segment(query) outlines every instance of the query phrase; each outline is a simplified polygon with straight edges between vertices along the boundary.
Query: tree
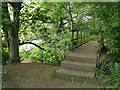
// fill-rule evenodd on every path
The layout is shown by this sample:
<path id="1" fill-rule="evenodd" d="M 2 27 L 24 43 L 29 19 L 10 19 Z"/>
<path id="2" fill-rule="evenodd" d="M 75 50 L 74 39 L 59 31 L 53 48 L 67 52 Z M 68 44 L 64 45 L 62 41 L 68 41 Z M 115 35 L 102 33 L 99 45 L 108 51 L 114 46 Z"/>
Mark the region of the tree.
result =
<path id="1" fill-rule="evenodd" d="M 13 8 L 13 21 L 10 20 L 10 16 L 8 10 L 8 6 L 6 2 L 3 2 L 3 8 L 2 6 L 3 10 L 3 13 L 2 16 L 3 14 L 3 18 L 2 22 L 4 34 L 5 34 L 5 38 L 7 42 L 9 53 L 10 59 L 10 63 L 16 62 L 20 62 L 19 55 L 19 50 L 18 46 L 19 44 L 18 39 L 19 25 L 19 16 L 21 8 L 21 2 L 16 2 L 12 3 L 14 2 L 9 2 L 9 4 L 11 4 Z"/>
<path id="2" fill-rule="evenodd" d="M 100 23 L 101 21 L 101 26 L 104 38 L 106 39 L 105 44 L 106 44 L 105 46 L 108 50 L 107 54 L 112 56 L 114 58 L 112 59 L 114 63 L 117 59 L 117 62 L 120 56 L 120 52 L 119 54 L 120 50 L 120 39 L 119 34 L 120 36 L 120 29 L 119 31 L 120 26 L 119 25 L 120 21 L 118 17 L 119 13 L 119 2 L 111 2 L 107 3 L 103 2 L 101 3 L 91 3 L 92 8 L 91 10 L 91 14 L 94 13 L 95 13 L 95 19 L 96 17 L 98 21 L 99 20 Z M 102 44 L 101 47 L 103 47 Z"/>
<path id="3" fill-rule="evenodd" d="M 75 29 L 80 21 L 84 13 L 84 5 L 83 7 L 84 2 L 82 3 L 74 3 L 71 2 L 64 4 L 64 7 L 66 11 L 69 15 L 71 24 L 71 30 L 75 30 Z M 78 19 L 78 22 L 76 24 L 74 23 L 74 19 Z M 75 24 L 75 25 L 74 26 L 74 24 Z"/>

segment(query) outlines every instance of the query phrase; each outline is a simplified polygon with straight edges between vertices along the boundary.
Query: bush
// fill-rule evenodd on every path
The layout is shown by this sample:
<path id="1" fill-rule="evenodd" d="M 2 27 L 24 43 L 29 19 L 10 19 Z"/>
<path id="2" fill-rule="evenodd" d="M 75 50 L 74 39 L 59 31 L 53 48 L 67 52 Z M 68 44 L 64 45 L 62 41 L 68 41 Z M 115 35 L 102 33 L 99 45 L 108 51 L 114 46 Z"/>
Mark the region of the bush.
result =
<path id="1" fill-rule="evenodd" d="M 53 48 L 52 49 L 48 48 L 46 48 L 46 51 L 40 50 L 39 48 L 35 48 L 28 51 L 24 52 L 23 51 L 20 55 L 22 56 L 20 57 L 27 58 L 28 52 L 30 55 L 28 57 L 30 60 L 37 62 L 41 62 L 51 65 L 56 65 L 54 66 L 59 65 L 60 65 L 61 61 L 63 61 L 65 57 L 65 52 L 57 50 Z"/>
<path id="2" fill-rule="evenodd" d="M 98 41 L 99 37 L 99 35 L 91 35 L 90 38 L 91 41 Z"/>
<path id="3" fill-rule="evenodd" d="M 2 65 L 6 65 L 7 61 L 9 60 L 9 56 L 8 49 L 7 48 L 3 48 L 2 51 Z"/>
<path id="4" fill-rule="evenodd" d="M 60 64 L 64 59 L 67 52 L 68 51 L 69 51 L 71 43 L 70 45 L 70 38 L 71 40 L 70 36 L 70 32 L 68 31 L 64 32 L 59 33 L 61 34 L 54 34 L 54 37 L 51 36 L 51 39 L 47 41 L 46 42 L 45 44 L 40 47 L 42 47 L 46 50 L 42 50 L 38 48 L 35 48 L 37 47 L 31 49 L 27 51 L 24 51 L 20 52 L 20 56 L 23 58 L 28 58 L 33 61 L 37 62 L 41 62 L 51 65 L 56 65 L 54 66 L 59 65 L 60 65 Z"/>
<path id="5" fill-rule="evenodd" d="M 118 88 L 118 63 L 115 63 L 114 66 L 112 62 L 111 62 L 105 65 L 100 67 L 100 69 L 97 69 L 96 67 L 96 76 L 99 77 L 103 78 L 103 82 L 104 86 L 112 88 Z M 101 87 L 101 86 L 100 85 L 100 87 Z M 103 86 L 102 85 L 102 87 L 103 87 Z"/>

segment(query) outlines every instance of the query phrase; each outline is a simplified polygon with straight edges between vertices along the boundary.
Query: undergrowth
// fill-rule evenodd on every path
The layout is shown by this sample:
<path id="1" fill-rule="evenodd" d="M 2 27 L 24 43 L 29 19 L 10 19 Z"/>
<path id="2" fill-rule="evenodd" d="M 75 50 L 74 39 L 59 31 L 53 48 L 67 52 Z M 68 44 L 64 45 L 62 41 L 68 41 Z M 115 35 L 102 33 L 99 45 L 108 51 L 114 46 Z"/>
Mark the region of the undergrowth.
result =
<path id="1" fill-rule="evenodd" d="M 97 80 L 101 83 L 100 84 L 99 88 L 118 88 L 118 83 L 119 85 L 118 78 L 118 74 L 119 76 L 118 71 L 118 63 L 113 64 L 111 61 L 110 63 L 108 63 L 100 67 L 100 69 L 97 68 L 95 69 L 96 73 Z"/>
<path id="2" fill-rule="evenodd" d="M 3 90 L 8 87 L 6 83 L 4 81 L 8 80 L 7 79 L 7 75 L 8 77 L 9 71 L 8 70 L 4 70 L 2 73 L 2 82 L 3 80 L 2 85 L 2 90 Z"/>
<path id="3" fill-rule="evenodd" d="M 70 36 L 70 31 L 65 31 L 67 32 L 61 32 L 61 33 L 56 35 L 55 33 L 55 36 L 57 37 L 50 38 L 52 39 L 47 41 L 40 47 L 42 47 L 46 50 L 42 50 L 36 47 L 31 49 L 27 51 L 23 50 L 24 51 L 20 52 L 20 56 L 25 59 L 26 59 L 26 58 L 36 62 L 42 62 L 46 64 L 57 66 L 60 65 L 60 64 L 64 59 L 67 52 L 69 51 L 71 43 L 70 45 L 70 41 L 71 39 Z"/>

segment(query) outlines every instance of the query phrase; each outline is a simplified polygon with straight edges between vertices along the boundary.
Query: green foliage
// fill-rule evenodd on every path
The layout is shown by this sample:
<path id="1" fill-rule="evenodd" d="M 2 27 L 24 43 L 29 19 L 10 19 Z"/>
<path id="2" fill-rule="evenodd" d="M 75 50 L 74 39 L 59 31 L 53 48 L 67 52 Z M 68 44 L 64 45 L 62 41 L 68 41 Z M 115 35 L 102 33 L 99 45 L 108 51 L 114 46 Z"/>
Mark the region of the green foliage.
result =
<path id="1" fill-rule="evenodd" d="M 62 75 L 60 78 L 64 80 L 71 80 L 72 82 L 77 81 L 85 83 L 90 82 L 95 82 L 95 80 L 93 79 L 88 78 L 90 77 L 84 77 L 80 76 L 82 77 L 77 77 L 66 75 Z"/>
<path id="2" fill-rule="evenodd" d="M 7 47 L 6 41 L 4 40 L 2 40 L 2 45 L 3 49 L 5 47 Z"/>
<path id="3" fill-rule="evenodd" d="M 4 90 L 9 87 L 8 86 L 6 83 L 2 83 L 2 89 L 0 90 Z"/>
<path id="4" fill-rule="evenodd" d="M 49 41 L 45 41 L 47 42 L 42 46 L 46 49 L 45 50 L 41 50 L 38 48 L 34 48 L 28 51 L 24 51 L 20 52 L 20 56 L 23 58 L 28 58 L 32 60 L 32 61 L 41 62 L 52 65 L 60 65 L 60 64 L 64 59 L 67 52 L 70 48 L 70 38 L 69 38 L 70 36 L 69 31 L 64 31 L 66 32 L 62 32 L 59 34 L 53 33 L 49 34 L 52 35 L 48 37 L 50 37 Z"/>
<path id="5" fill-rule="evenodd" d="M 5 81 L 7 80 L 7 75 L 8 77 L 9 71 L 8 70 L 4 70 L 2 73 L 2 89 L 0 90 L 3 90 L 9 86 L 3 81 Z"/>
<path id="6" fill-rule="evenodd" d="M 7 8 L 2 8 L 2 25 L 3 27 L 2 28 L 5 33 L 6 30 L 7 32 L 10 27 L 10 22 L 11 24 L 10 19 L 9 13 L 7 13 L 7 10 L 8 6 L 6 2 L 2 2 L 2 7 L 6 7 Z"/>
<path id="7" fill-rule="evenodd" d="M 68 75 L 63 75 L 62 74 L 61 79 L 66 80 L 71 80 L 71 77 Z M 72 78 L 73 78 L 73 77 L 72 76 Z"/>
<path id="8" fill-rule="evenodd" d="M 54 49 L 46 48 L 46 51 L 43 51 L 37 48 L 35 49 L 35 48 L 28 51 L 24 52 L 21 52 L 21 57 L 25 58 L 23 57 L 28 58 L 33 61 L 40 62 L 40 61 L 47 64 L 54 65 L 60 65 L 60 62 L 64 60 L 65 54 L 64 52 L 61 52 L 53 48 Z"/>
<path id="9" fill-rule="evenodd" d="M 29 56 L 30 59 L 34 61 L 46 63 L 52 65 L 58 65 L 63 61 L 65 56 L 67 52 L 70 48 L 71 40 L 70 42 L 71 37 L 70 32 L 70 26 L 66 27 L 64 26 L 67 24 L 70 24 L 70 18 L 67 11 L 66 11 L 65 7 L 67 7 L 71 4 L 68 2 L 64 3 L 60 2 L 50 3 L 52 2 L 43 2 L 41 3 L 32 3 L 28 6 L 30 7 L 25 7 L 24 10 L 21 11 L 20 16 L 20 30 L 19 35 L 21 42 L 24 41 L 30 41 L 39 39 L 45 41 L 45 44 L 40 47 L 45 47 L 45 51 L 42 51 L 37 48 L 37 49 L 35 48 L 28 51 L 20 52 L 21 57 L 26 58 Z M 73 3 L 71 7 L 71 9 L 74 14 L 78 14 L 78 12 L 82 11 L 87 7 L 80 6 L 81 3 Z M 81 22 L 81 26 L 84 25 L 82 28 L 87 28 L 87 26 L 85 26 L 83 22 Z M 66 23 L 64 21 L 69 22 L 65 24 Z M 81 15 L 82 14 L 78 15 L 80 17 Z M 77 19 L 76 17 L 76 20 L 78 23 Z M 33 8 L 36 7 L 35 9 Z"/>
<path id="10" fill-rule="evenodd" d="M 90 37 L 90 41 L 98 41 L 99 37 L 98 35 L 91 35 Z"/>
<path id="11" fill-rule="evenodd" d="M 51 74 L 53 78 L 56 78 L 57 74 L 56 76 L 56 70 L 58 69 L 54 69 L 52 73 Z"/>
<path id="12" fill-rule="evenodd" d="M 96 67 L 96 77 L 97 77 L 101 78 L 100 77 L 104 79 L 101 81 L 103 81 L 103 85 L 102 86 L 104 85 L 105 87 L 118 88 L 118 63 L 114 63 L 116 64 L 114 66 L 113 63 L 109 62 L 111 63 L 109 63 L 105 65 L 100 67 L 100 69 L 97 69 Z M 100 85 L 100 87 L 101 87 L 101 86 Z"/>
<path id="13" fill-rule="evenodd" d="M 7 77 L 9 73 L 7 70 L 4 70 L 2 73 L 2 79 L 3 81 L 7 80 Z"/>
<path id="14" fill-rule="evenodd" d="M 79 24 L 78 25 L 75 29 L 82 30 L 86 30 L 84 29 L 90 30 L 90 40 L 98 40 L 99 36 L 99 27 L 101 23 L 102 27 L 101 29 L 103 32 L 104 37 L 106 40 L 106 47 L 110 50 L 106 53 L 109 54 L 116 55 L 120 55 L 120 33 L 119 28 L 120 28 L 118 15 L 119 13 L 118 9 L 119 7 L 118 3 L 113 2 L 92 3 L 85 3 L 81 5 L 80 6 L 81 2 L 71 2 L 73 3 L 67 2 L 43 2 L 41 3 L 31 3 L 30 5 L 22 4 L 24 9 L 20 11 L 20 28 L 19 32 L 20 42 L 24 41 L 25 42 L 35 40 L 42 40 L 46 42 L 41 47 L 45 48 L 45 50 L 41 50 L 37 48 L 34 48 L 28 51 L 26 51 L 20 52 L 20 56 L 23 58 L 28 58 L 32 60 L 37 62 L 41 62 L 52 65 L 60 65 L 60 63 L 64 60 L 66 53 L 69 51 L 71 44 L 70 45 L 71 40 L 70 25 L 70 20 L 69 13 L 71 13 L 73 17 L 74 16 L 78 14 L 78 18 L 74 18 L 73 26 L 80 20 Z M 106 65 L 101 67 L 100 70 L 98 68 L 96 73 L 98 77 L 102 77 L 104 78 L 104 82 L 105 84 L 109 84 L 111 87 L 113 83 L 114 85 L 112 86 L 116 87 L 117 73 L 117 64 L 114 64 L 110 63 Z M 12 23 L 10 19 L 10 16 L 8 12 L 7 14 L 7 8 L 3 8 L 2 11 L 2 16 L 3 16 L 2 20 L 3 30 L 4 32 L 9 30 Z M 5 64 L 9 57 L 8 50 L 4 48 L 3 48 L 2 54 L 2 58 L 3 64 Z M 3 2 L 3 7 L 9 7 L 11 6 Z M 68 13 L 65 7 L 68 9 L 69 5 L 72 11 Z M 91 18 L 88 18 L 87 21 L 84 20 L 87 15 L 91 16 Z M 7 46 L 5 42 L 3 41 L 2 45 L 5 47 Z M 64 20 L 68 23 L 67 28 L 65 25 Z M 106 73 L 104 72 L 111 73 L 110 75 L 106 75 Z M 53 77 L 55 77 L 55 75 L 53 72 Z M 85 13 L 81 14 L 81 12 L 82 11 Z M 120 58 L 117 58 L 119 62 Z M 66 78 L 70 78 L 68 75 Z M 80 19 L 81 15 L 83 17 Z M 76 44 L 75 41 L 74 44 Z M 84 77 L 83 80 L 85 80 Z"/>
<path id="15" fill-rule="evenodd" d="M 78 80 L 83 82 L 84 83 L 90 81 L 89 78 L 90 77 L 79 77 L 79 79 Z"/>
<path id="16" fill-rule="evenodd" d="M 99 20 L 102 25 L 104 33 L 104 37 L 107 39 L 106 46 L 109 50 L 108 54 L 118 54 L 120 50 L 120 47 L 119 49 L 120 45 L 120 39 L 119 34 L 120 36 L 119 27 L 120 29 L 119 23 L 119 19 L 118 17 L 119 13 L 118 15 L 119 9 L 118 10 L 119 6 L 119 3 L 116 2 L 112 3 L 114 2 L 105 3 L 107 2 L 103 2 L 101 3 L 90 3 L 94 6 L 93 7 L 91 11 L 92 16 L 94 14 L 96 15 L 94 16 L 98 19 L 96 20 Z"/>
<path id="17" fill-rule="evenodd" d="M 2 65 L 5 65 L 9 59 L 9 55 L 8 50 L 7 48 L 3 48 L 2 51 Z"/>

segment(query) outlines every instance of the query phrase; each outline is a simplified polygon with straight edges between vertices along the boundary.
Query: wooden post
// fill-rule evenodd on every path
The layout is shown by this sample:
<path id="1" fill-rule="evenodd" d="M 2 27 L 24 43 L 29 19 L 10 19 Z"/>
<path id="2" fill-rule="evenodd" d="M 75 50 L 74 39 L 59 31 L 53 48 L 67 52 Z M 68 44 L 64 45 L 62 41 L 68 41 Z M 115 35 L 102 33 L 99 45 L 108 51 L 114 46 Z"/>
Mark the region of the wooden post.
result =
<path id="1" fill-rule="evenodd" d="M 86 33 L 88 34 L 87 37 L 87 42 L 89 42 L 89 31 Z"/>
<path id="2" fill-rule="evenodd" d="M 84 40 L 84 45 L 85 43 L 85 30 L 84 33 L 84 38 L 83 36 Z"/>
<path id="3" fill-rule="evenodd" d="M 76 44 L 78 45 L 78 29 L 77 32 L 76 36 L 77 40 Z"/>
<path id="4" fill-rule="evenodd" d="M 85 35 L 86 39 L 86 44 L 87 42 L 87 30 L 86 33 L 86 37 Z"/>
<path id="5" fill-rule="evenodd" d="M 74 31 L 72 31 L 72 39 L 71 44 L 71 48 L 73 48 L 73 43 L 74 35 Z"/>
<path id="6" fill-rule="evenodd" d="M 89 32 L 88 33 L 88 43 L 90 41 Z"/>
<path id="7" fill-rule="evenodd" d="M 81 46 L 82 44 L 82 30 L 81 32 Z"/>
<path id="8" fill-rule="evenodd" d="M 86 39 L 86 44 L 87 42 L 87 30 L 86 33 L 86 37 L 85 35 Z"/>
<path id="9" fill-rule="evenodd" d="M 86 42 L 86 30 L 85 32 L 85 44 Z"/>
<path id="10" fill-rule="evenodd" d="M 86 30 L 86 44 L 87 42 L 87 38 L 88 32 Z"/>

